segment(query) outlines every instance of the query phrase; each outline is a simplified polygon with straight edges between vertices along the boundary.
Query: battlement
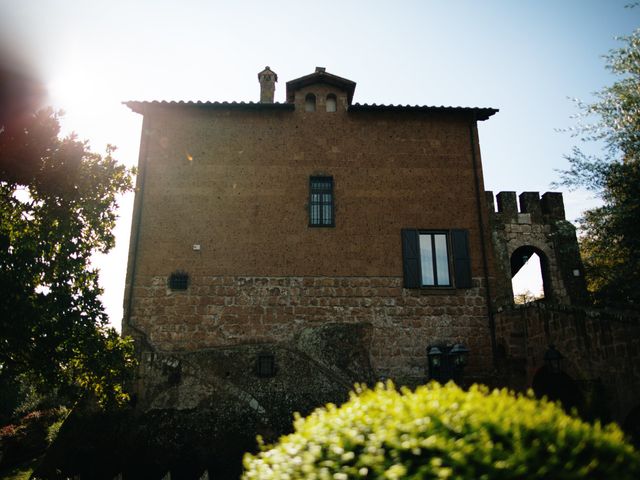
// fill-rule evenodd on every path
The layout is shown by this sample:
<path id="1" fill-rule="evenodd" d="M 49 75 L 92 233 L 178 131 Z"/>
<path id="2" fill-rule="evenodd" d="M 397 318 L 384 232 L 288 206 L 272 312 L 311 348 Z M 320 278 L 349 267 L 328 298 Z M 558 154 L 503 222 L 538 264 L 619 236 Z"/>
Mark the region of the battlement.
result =
<path id="1" fill-rule="evenodd" d="M 586 294 L 583 269 L 574 227 L 566 220 L 562 193 L 554 192 L 547 192 L 540 196 L 539 192 L 522 192 L 518 197 L 514 191 L 499 192 L 494 198 L 493 191 L 485 192 L 495 258 L 499 273 L 496 283 L 496 304 L 510 305 L 513 303 L 512 278 L 534 253 L 539 257 L 545 301 L 557 304 L 579 304 L 583 302 Z"/>
<path id="2" fill-rule="evenodd" d="M 531 222 L 538 223 L 547 223 L 565 219 L 564 203 L 562 193 L 556 192 L 545 192 L 541 198 L 539 192 L 523 192 L 518 196 L 520 208 L 518 210 L 518 203 L 515 191 L 503 191 L 496 194 L 494 203 L 494 195 L 492 191 L 485 191 L 487 206 L 490 213 L 506 222 L 511 221 L 518 221 L 520 215 L 525 215 L 529 217 Z"/>

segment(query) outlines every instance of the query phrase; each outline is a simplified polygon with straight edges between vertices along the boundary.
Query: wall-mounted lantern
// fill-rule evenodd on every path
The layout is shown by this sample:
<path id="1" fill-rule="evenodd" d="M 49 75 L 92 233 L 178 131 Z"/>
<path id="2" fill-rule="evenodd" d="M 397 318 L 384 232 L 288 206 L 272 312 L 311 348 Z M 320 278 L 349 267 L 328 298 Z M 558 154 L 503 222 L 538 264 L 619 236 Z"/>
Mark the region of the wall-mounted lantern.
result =
<path id="1" fill-rule="evenodd" d="M 435 345 L 427 347 L 427 351 L 429 374 L 429 378 L 442 383 L 452 380 L 458 383 L 460 382 L 467 362 L 469 351 L 463 344 L 456 344 L 454 345 Z"/>
<path id="2" fill-rule="evenodd" d="M 554 345 L 549 345 L 548 349 L 545 351 L 543 359 L 545 366 L 547 366 L 552 373 L 561 373 L 561 364 L 564 357 L 555 347 Z"/>

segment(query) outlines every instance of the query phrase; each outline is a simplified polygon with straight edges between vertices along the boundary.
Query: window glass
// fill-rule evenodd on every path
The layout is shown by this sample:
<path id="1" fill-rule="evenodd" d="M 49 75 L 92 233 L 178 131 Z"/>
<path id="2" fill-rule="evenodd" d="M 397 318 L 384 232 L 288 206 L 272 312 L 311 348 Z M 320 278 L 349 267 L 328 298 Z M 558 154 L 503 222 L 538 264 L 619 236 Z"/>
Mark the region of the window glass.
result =
<path id="1" fill-rule="evenodd" d="M 332 177 L 310 177 L 310 190 L 309 213 L 310 217 L 309 222 L 310 226 L 334 226 L 333 209 L 333 181 Z"/>
<path id="2" fill-rule="evenodd" d="M 320 205 L 318 204 L 313 204 L 312 202 L 311 209 L 311 223 L 312 225 L 316 225 L 320 224 Z M 316 194 L 314 197 L 318 197 Z"/>
<path id="3" fill-rule="evenodd" d="M 175 272 L 170 275 L 169 280 L 169 288 L 173 290 L 187 290 L 188 286 L 189 280 L 188 274 L 184 272 Z"/>
<path id="4" fill-rule="evenodd" d="M 329 112 L 336 112 L 337 108 L 337 105 L 336 96 L 332 94 L 329 94 L 326 99 L 326 111 Z"/>
<path id="5" fill-rule="evenodd" d="M 438 285 L 450 285 L 449 276 L 448 256 L 447 247 L 447 239 L 445 234 L 435 234 L 434 237 L 435 252 L 437 271 Z"/>
<path id="6" fill-rule="evenodd" d="M 433 266 L 432 234 L 420 234 L 419 242 L 420 244 L 420 254 L 422 277 L 422 284 L 426 286 L 435 286 L 435 278 Z"/>
<path id="7" fill-rule="evenodd" d="M 419 237 L 421 276 L 421 281 L 423 286 L 451 286 L 448 259 L 448 243 L 446 233 L 420 233 Z"/>
<path id="8" fill-rule="evenodd" d="M 306 95 L 305 100 L 305 111 L 308 112 L 315 112 L 316 108 L 316 98 L 314 94 L 310 93 Z"/>

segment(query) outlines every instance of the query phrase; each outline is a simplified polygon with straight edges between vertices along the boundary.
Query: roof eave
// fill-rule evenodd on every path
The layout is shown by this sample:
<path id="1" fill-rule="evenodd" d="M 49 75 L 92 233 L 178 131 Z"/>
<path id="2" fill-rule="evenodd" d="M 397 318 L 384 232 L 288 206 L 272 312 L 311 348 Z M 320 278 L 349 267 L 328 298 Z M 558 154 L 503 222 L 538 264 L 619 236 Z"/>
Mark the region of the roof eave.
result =
<path id="1" fill-rule="evenodd" d="M 477 121 L 483 121 L 488 119 L 500 110 L 493 108 L 471 107 L 437 106 L 403 105 L 353 104 L 348 107 L 349 112 L 372 112 L 376 111 L 393 112 L 413 112 L 436 113 L 442 113 L 463 114 L 467 115 L 472 114 Z"/>
<path id="2" fill-rule="evenodd" d="M 177 102 L 173 101 L 125 101 L 121 102 L 136 113 L 144 115 L 149 107 L 172 108 L 195 108 L 213 110 L 294 110 L 294 105 L 287 103 L 271 103 L 249 102 L 203 102 L 199 101 L 195 102 L 190 102 L 181 101 Z"/>

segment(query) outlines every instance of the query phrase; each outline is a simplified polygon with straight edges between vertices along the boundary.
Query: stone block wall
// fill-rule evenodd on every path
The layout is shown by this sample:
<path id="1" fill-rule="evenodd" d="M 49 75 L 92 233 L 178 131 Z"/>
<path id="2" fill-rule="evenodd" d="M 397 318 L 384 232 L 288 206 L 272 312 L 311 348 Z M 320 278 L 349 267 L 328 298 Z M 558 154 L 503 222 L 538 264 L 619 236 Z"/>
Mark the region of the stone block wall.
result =
<path id="1" fill-rule="evenodd" d="M 535 375 L 544 364 L 544 354 L 552 344 L 563 355 L 562 370 L 582 386 L 584 396 L 588 396 L 594 385 L 603 385 L 605 394 L 606 409 L 613 419 L 622 422 L 633 408 L 640 405 L 640 317 L 598 310 L 537 302 L 522 306 L 512 307 L 496 314 L 496 337 L 502 357 L 501 361 L 510 386 L 520 390 L 531 386 Z"/>
<path id="2" fill-rule="evenodd" d="M 371 324 L 372 332 L 369 349 L 373 369 L 378 377 L 392 378 L 400 383 L 416 385 L 427 380 L 426 346 L 438 343 L 464 343 L 471 351 L 467 373 L 469 380 L 485 380 L 491 365 L 491 351 L 485 288 L 477 277 L 472 289 L 437 291 L 403 289 L 401 277 L 264 277 L 242 276 L 193 276 L 187 291 L 173 291 L 168 288 L 166 276 L 140 277 L 137 282 L 129 327 L 125 326 L 125 333 L 145 332 L 146 338 L 160 352 L 189 352 L 241 344 L 275 343 L 282 345 L 294 345 L 296 336 L 304 329 L 329 323 Z"/>
<path id="3" fill-rule="evenodd" d="M 325 323 L 321 326 L 303 329 L 295 342 L 285 345 L 272 343 L 246 344 L 189 352 L 159 353 L 138 346 L 138 385 L 135 398 L 135 409 L 100 410 L 86 407 L 74 409 L 38 469 L 37 478 L 140 479 L 200 479 L 204 478 L 239 479 L 241 474 L 243 453 L 257 450 L 256 435 L 261 435 L 266 443 L 275 442 L 279 436 L 291 431 L 294 412 L 306 415 L 321 404 L 345 402 L 355 382 L 370 383 L 374 380 L 369 364 L 368 340 L 371 328 L 365 325 Z M 262 375 L 257 368 L 256 359 L 266 355 L 275 359 L 275 375 Z"/>

